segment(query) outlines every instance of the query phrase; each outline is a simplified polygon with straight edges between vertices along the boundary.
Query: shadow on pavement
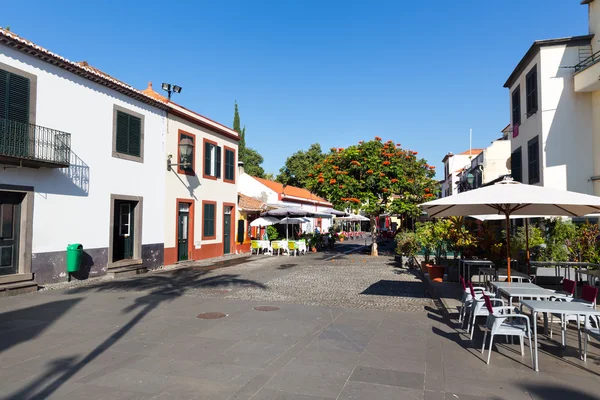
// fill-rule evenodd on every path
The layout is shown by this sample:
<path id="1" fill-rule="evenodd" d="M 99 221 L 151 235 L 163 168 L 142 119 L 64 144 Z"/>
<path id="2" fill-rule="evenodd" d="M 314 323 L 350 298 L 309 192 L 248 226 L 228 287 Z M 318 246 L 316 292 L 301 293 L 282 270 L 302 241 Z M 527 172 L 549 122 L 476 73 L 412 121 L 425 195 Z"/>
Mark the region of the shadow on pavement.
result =
<path id="1" fill-rule="evenodd" d="M 370 286 L 360 294 L 370 295 L 417 298 L 425 298 L 427 297 L 421 282 L 410 282 L 386 280 L 380 280 Z"/>
<path id="2" fill-rule="evenodd" d="M 205 287 L 210 288 L 233 285 L 266 288 L 263 284 L 249 280 L 237 279 L 238 275 L 218 275 L 201 278 L 205 275 L 209 274 L 210 270 L 187 269 L 183 268 L 170 271 L 160 274 L 155 274 L 123 281 L 105 282 L 69 290 L 67 293 L 76 294 L 91 292 L 114 291 L 123 290 L 128 291 L 151 290 L 151 292 L 135 299 L 134 303 L 124 308 L 121 313 L 126 314 L 137 311 L 130 321 L 108 337 L 99 345 L 88 354 L 80 358 L 63 358 L 52 361 L 46 372 L 6 399 L 45 399 L 49 397 L 80 370 L 116 343 L 146 316 L 158 307 L 161 303 L 171 301 L 185 293 L 188 289 Z"/>
<path id="3" fill-rule="evenodd" d="M 83 299 L 74 297 L 73 299 L 55 301 L 0 314 L 0 353 L 18 344 L 34 339 Z"/>
<path id="4" fill-rule="evenodd" d="M 550 384 L 545 384 L 529 383 L 522 386 L 530 393 L 542 399 L 549 400 L 575 399 L 580 400 L 600 400 L 600 396 L 596 395 L 592 395 L 576 389 Z"/>

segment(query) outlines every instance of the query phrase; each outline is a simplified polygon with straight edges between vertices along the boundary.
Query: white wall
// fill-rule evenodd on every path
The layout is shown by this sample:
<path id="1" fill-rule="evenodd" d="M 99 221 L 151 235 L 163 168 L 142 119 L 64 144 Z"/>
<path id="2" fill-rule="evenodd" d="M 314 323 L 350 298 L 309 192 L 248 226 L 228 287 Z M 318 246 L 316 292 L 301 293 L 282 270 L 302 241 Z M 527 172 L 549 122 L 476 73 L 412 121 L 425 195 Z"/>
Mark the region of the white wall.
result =
<path id="1" fill-rule="evenodd" d="M 42 126 L 71 133 L 72 152 L 77 158 L 77 166 L 72 166 L 69 170 L 18 168 L 0 169 L 0 182 L 4 184 L 26 185 L 35 187 L 33 234 L 33 253 L 65 250 L 68 243 L 79 242 L 86 248 L 107 248 L 109 244 L 110 204 L 110 194 L 143 196 L 143 223 L 142 244 L 164 243 L 164 219 L 160 216 L 164 209 L 164 184 L 165 162 L 163 146 L 164 136 L 164 112 L 35 58 L 0 45 L 0 62 L 37 76 L 36 124 Z M 113 105 L 118 105 L 144 115 L 144 163 L 112 158 Z M 80 177 L 90 177 L 87 183 Z"/>
<path id="2" fill-rule="evenodd" d="M 469 168 L 471 165 L 471 160 L 477 156 L 472 156 L 459 154 L 455 154 L 448 157 L 445 163 L 449 164 L 448 165 L 448 170 L 450 173 L 450 177 L 445 177 L 445 181 L 442 185 L 442 197 L 446 196 L 445 195 L 445 191 L 451 184 L 452 190 L 452 195 L 457 194 L 458 192 L 458 184 L 456 183 L 459 179 L 457 172 L 463 168 Z"/>
<path id="3" fill-rule="evenodd" d="M 278 194 L 274 191 L 261 183 L 248 174 L 244 173 L 245 174 L 239 174 L 238 179 L 238 188 L 239 192 L 248 196 L 256 198 L 261 200 L 262 202 L 270 204 L 274 204 L 279 202 Z"/>
<path id="4" fill-rule="evenodd" d="M 201 248 L 201 244 L 221 243 L 223 238 L 223 202 L 235 204 L 237 210 L 237 179 L 239 179 L 237 163 L 238 151 L 238 142 L 169 113 L 168 118 L 168 131 L 166 143 L 166 154 L 172 154 L 172 163 L 177 164 L 179 130 L 195 135 L 195 175 L 177 174 L 177 167 L 172 167 L 172 171 L 168 172 L 166 176 L 165 231 L 165 248 L 176 247 L 177 198 L 195 200 L 194 239 L 195 248 Z M 204 137 L 222 147 L 222 169 L 221 178 L 215 180 L 202 178 L 204 150 L 203 141 Z M 211 240 L 201 240 L 202 226 L 202 200 L 209 200 L 217 203 L 215 214 L 216 228 L 216 238 Z M 223 170 L 225 163 L 225 146 L 232 148 L 237 152 L 234 167 L 236 178 L 236 183 L 223 182 L 224 175 Z M 232 226 L 236 224 L 236 215 L 232 214 L 231 222 Z M 232 243 L 236 239 L 232 237 Z"/>
<path id="5" fill-rule="evenodd" d="M 592 152 L 592 123 L 591 96 L 586 93 L 575 93 L 573 86 L 573 70 L 561 66 L 574 65 L 579 62 L 579 52 L 576 46 L 557 45 L 542 47 L 534 59 L 529 63 L 515 83 L 511 86 L 509 94 L 509 109 L 512 126 L 512 92 L 520 83 L 521 103 L 521 123 L 518 137 L 510 139 L 512 152 L 521 146 L 522 154 L 522 174 L 524 183 L 528 183 L 528 158 L 527 151 L 528 141 L 539 135 L 541 158 L 540 162 L 541 170 L 539 185 L 553 187 L 586 193 L 592 193 L 592 186 L 589 180 L 593 173 Z M 536 63 L 538 67 L 538 112 L 528 117 L 526 113 L 526 75 Z M 565 185 L 558 184 L 566 181 Z"/>
<path id="6" fill-rule="evenodd" d="M 494 180 L 501 176 L 506 175 L 509 173 L 508 165 L 511 154 L 511 143 L 507 140 L 496 140 L 489 146 L 483 150 L 483 175 L 482 183 L 484 184 Z"/>

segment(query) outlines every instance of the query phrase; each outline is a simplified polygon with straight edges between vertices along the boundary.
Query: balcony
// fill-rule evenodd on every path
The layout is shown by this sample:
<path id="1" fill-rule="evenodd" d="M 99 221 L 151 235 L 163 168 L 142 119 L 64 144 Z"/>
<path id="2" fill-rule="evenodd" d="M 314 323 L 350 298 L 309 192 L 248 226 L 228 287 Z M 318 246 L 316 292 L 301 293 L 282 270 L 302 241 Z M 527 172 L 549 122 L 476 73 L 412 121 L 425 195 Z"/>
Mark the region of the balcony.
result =
<path id="1" fill-rule="evenodd" d="M 600 90 L 600 52 L 596 52 L 582 61 L 573 68 L 575 68 L 574 85 L 575 92 L 592 92 Z"/>
<path id="2" fill-rule="evenodd" d="M 23 123 L 0 118 L 0 164 L 11 165 L 15 165 L 34 168 L 46 167 L 51 168 L 65 168 L 70 165 L 71 151 L 71 134 L 52 129 L 36 125 Z"/>

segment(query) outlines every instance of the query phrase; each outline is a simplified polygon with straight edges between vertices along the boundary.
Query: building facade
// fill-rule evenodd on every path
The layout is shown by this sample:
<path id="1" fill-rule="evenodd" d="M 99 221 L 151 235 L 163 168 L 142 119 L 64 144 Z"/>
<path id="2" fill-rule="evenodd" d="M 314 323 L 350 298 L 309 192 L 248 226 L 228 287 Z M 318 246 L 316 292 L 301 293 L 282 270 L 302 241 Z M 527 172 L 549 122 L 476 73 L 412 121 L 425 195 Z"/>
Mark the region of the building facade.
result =
<path id="1" fill-rule="evenodd" d="M 458 175 L 458 188 L 459 192 L 478 188 L 488 183 L 501 179 L 510 174 L 511 142 L 504 136 L 494 141 L 490 145 L 482 150 L 477 156 L 473 158 L 469 167 L 461 171 Z"/>
<path id="2" fill-rule="evenodd" d="M 445 197 L 450 196 L 459 192 L 460 177 L 460 173 L 464 170 L 469 168 L 474 157 L 481 153 L 482 149 L 471 149 L 458 154 L 449 153 L 444 157 L 442 161 L 444 165 L 444 178 L 441 182 L 441 192 L 440 197 Z"/>
<path id="3" fill-rule="evenodd" d="M 574 67 L 591 54 L 591 35 L 536 41 L 521 60 L 504 85 L 509 91 L 511 131 L 510 135 L 511 149 L 511 173 L 514 179 L 521 182 L 590 194 L 594 191 L 591 178 L 594 174 L 594 151 L 592 135 L 592 125 L 593 113 L 591 93 L 575 91 L 574 81 Z"/>
<path id="4" fill-rule="evenodd" d="M 593 36 L 591 40 L 591 48 L 590 55 L 579 62 L 572 70 L 574 74 L 574 89 L 576 94 L 583 98 L 590 98 L 591 106 L 591 130 L 592 170 L 586 169 L 585 172 L 590 174 L 588 178 L 590 179 L 592 187 L 589 192 L 600 197 L 600 82 L 599 78 L 600 74 L 600 42 L 596 34 L 600 33 L 600 2 L 592 0 L 583 0 L 582 4 L 587 4 L 588 8 L 588 15 L 589 33 Z"/>
<path id="5" fill-rule="evenodd" d="M 166 266 L 181 261 L 205 259 L 235 253 L 235 232 L 237 197 L 237 164 L 239 135 L 235 131 L 209 119 L 165 98 L 154 91 L 151 83 L 143 93 L 168 105 L 167 122 L 165 145 L 165 155 L 161 162 L 161 166 L 166 173 L 164 197 L 165 208 L 163 212 L 164 218 L 164 261 Z M 184 154 L 186 146 L 191 154 Z M 167 166 L 167 159 L 171 166 Z"/>
<path id="6" fill-rule="evenodd" d="M 164 220 L 155 216 L 164 213 L 164 149 L 166 105 L 82 62 L 72 62 L 8 31 L 0 29 L 0 98 L 6 101 L 0 102 L 0 209 L 2 224 L 0 230 L 0 284 L 17 284 L 30 285 L 65 280 L 67 276 L 65 266 L 67 244 L 81 243 L 83 247 L 82 277 L 103 275 L 113 268 L 154 268 L 163 264 L 164 235 Z"/>
<path id="7" fill-rule="evenodd" d="M 305 189 L 286 185 L 265 179 L 250 176 L 244 172 L 243 165 L 239 165 L 239 171 L 238 190 L 243 194 L 261 201 L 269 208 L 292 207 L 301 208 L 313 212 L 325 212 L 333 206 L 326 200 L 313 194 L 309 191 Z M 318 228 L 321 232 L 326 231 L 332 226 L 332 219 L 324 218 L 307 218 L 310 222 L 302 226 L 303 231 L 311 231 Z"/>

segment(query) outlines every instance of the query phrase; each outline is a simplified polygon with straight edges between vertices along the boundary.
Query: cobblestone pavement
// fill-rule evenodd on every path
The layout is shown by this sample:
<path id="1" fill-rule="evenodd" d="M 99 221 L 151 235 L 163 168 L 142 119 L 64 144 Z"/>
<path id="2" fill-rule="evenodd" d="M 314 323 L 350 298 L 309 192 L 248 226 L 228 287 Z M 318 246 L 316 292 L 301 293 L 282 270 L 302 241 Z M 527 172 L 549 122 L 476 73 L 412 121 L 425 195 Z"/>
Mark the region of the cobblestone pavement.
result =
<path id="1" fill-rule="evenodd" d="M 189 263 L 177 268 L 171 267 L 128 279 L 108 281 L 104 279 L 88 284 L 80 282 L 70 290 L 75 293 L 93 290 L 104 291 L 119 291 L 123 290 L 144 293 L 169 290 L 182 295 L 206 298 L 220 298 L 269 302 L 283 302 L 299 304 L 411 312 L 421 312 L 424 306 L 434 304 L 426 295 L 422 283 L 409 271 L 396 267 L 393 257 L 386 256 L 372 257 L 360 254 L 344 255 L 337 250 L 300 256 L 240 256 L 218 260 L 212 264 L 207 262 Z M 337 249 L 348 250 L 353 246 L 346 245 Z"/>
<path id="2" fill-rule="evenodd" d="M 284 275 L 264 276 L 265 270 L 260 268 L 257 272 L 247 271 L 244 276 L 261 281 L 267 288 L 251 286 L 241 288 L 230 293 L 225 297 L 234 299 L 287 302 L 310 305 L 318 305 L 413 312 L 421 312 L 426 305 L 432 305 L 431 299 L 427 297 L 422 284 L 411 272 L 396 267 L 392 257 L 373 257 L 362 255 L 349 255 L 325 261 L 317 259 L 301 260 L 290 258 L 274 268 L 290 271 Z M 242 266 L 232 268 L 231 273 L 241 272 Z"/>

